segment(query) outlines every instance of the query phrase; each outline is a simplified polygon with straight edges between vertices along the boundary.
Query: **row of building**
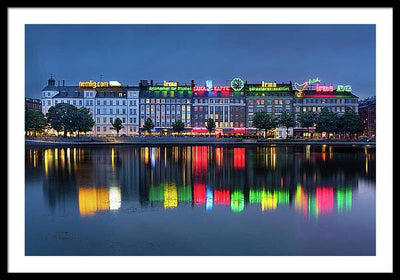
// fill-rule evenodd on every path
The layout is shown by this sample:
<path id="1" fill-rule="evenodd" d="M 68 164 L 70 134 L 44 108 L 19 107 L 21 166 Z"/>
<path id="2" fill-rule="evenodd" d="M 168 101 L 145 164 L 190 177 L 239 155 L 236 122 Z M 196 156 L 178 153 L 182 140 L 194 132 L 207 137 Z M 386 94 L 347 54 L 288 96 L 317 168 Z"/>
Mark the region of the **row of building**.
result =
<path id="1" fill-rule="evenodd" d="M 175 121 L 180 120 L 184 123 L 187 131 L 204 131 L 205 123 L 208 118 L 214 119 L 217 129 L 253 128 L 253 117 L 256 112 L 266 112 L 274 116 L 278 116 L 285 112 L 293 113 L 297 122 L 301 113 L 306 111 L 319 112 L 324 108 L 342 115 L 348 107 L 358 112 L 358 97 L 352 93 L 351 85 L 333 85 L 322 84 L 318 78 L 309 80 L 302 83 L 291 83 L 262 82 L 257 84 L 250 84 L 239 78 L 232 79 L 228 85 L 216 86 L 209 79 L 204 85 L 198 86 L 193 80 L 189 83 L 182 83 L 171 81 L 155 82 L 142 79 L 137 86 L 123 85 L 116 81 L 83 81 L 76 85 L 65 85 L 64 81 L 56 83 L 55 78 L 50 78 L 47 85 L 42 90 L 41 102 L 42 111 L 45 115 L 51 106 L 55 106 L 59 103 L 67 103 L 78 107 L 85 107 L 89 109 L 95 122 L 93 130 L 93 135 L 106 135 L 115 133 L 111 124 L 117 117 L 121 119 L 124 127 L 119 134 L 137 135 L 141 130 L 147 118 L 151 118 L 155 126 L 154 131 L 169 131 Z"/>

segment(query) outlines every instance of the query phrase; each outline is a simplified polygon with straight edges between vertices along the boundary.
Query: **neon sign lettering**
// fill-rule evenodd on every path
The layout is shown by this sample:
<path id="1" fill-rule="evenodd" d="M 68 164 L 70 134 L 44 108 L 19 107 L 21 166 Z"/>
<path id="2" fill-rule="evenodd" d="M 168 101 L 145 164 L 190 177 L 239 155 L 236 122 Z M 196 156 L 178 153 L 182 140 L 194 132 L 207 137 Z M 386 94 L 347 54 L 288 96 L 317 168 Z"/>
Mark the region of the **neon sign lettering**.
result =
<path id="1" fill-rule="evenodd" d="M 276 83 L 267 83 L 263 81 L 262 80 L 261 87 L 266 88 L 274 87 L 275 88 L 276 87 Z"/>
<path id="2" fill-rule="evenodd" d="M 168 87 L 157 86 L 153 87 L 149 87 L 149 90 L 152 91 L 162 91 L 179 90 L 191 90 L 191 87 L 184 87 L 186 86 L 180 87 Z"/>
<path id="3" fill-rule="evenodd" d="M 109 87 L 109 83 L 107 82 L 98 82 L 91 80 L 89 81 L 80 81 L 79 83 L 79 87 L 90 87 L 94 88 L 99 87 Z"/>
<path id="4" fill-rule="evenodd" d="M 333 92 L 334 89 L 333 86 L 328 86 L 317 84 L 316 85 L 316 91 L 319 92 Z"/>
<path id="5" fill-rule="evenodd" d="M 314 83 L 318 83 L 321 82 L 319 78 L 318 77 L 314 79 L 309 79 L 308 84 L 310 85 Z"/>
<path id="6" fill-rule="evenodd" d="M 285 86 L 283 87 L 249 87 L 249 91 L 288 91 L 290 90 L 289 87 Z"/>
<path id="7" fill-rule="evenodd" d="M 178 83 L 176 82 L 164 81 L 164 83 L 163 83 L 165 87 L 177 87 L 178 85 Z"/>
<path id="8" fill-rule="evenodd" d="M 337 87 L 336 91 L 339 92 L 350 92 L 352 91 L 352 87 L 349 85 L 337 85 Z"/>
<path id="9" fill-rule="evenodd" d="M 197 91 L 201 92 L 206 91 L 228 91 L 232 90 L 231 87 L 227 86 L 220 86 L 212 87 L 211 90 L 207 87 L 201 87 L 197 86 L 193 88 L 193 91 Z"/>

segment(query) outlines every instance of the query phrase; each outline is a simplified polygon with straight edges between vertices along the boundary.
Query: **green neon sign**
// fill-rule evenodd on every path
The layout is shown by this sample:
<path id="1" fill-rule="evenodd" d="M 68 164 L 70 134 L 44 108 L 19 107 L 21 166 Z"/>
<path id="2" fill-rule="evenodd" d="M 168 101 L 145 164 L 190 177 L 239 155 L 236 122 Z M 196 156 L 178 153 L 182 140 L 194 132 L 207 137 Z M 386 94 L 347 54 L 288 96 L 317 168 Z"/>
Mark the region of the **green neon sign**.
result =
<path id="1" fill-rule="evenodd" d="M 264 88 L 260 87 L 249 87 L 248 91 L 288 91 L 290 90 L 289 87 L 268 87 Z"/>
<path id="2" fill-rule="evenodd" d="M 352 91 L 352 87 L 349 85 L 337 85 L 336 91 L 339 92 L 350 92 Z"/>
<path id="3" fill-rule="evenodd" d="M 181 87 L 177 86 L 179 87 L 166 87 L 160 86 L 157 86 L 153 87 L 149 87 L 149 90 L 152 91 L 163 91 L 180 90 L 186 90 L 191 91 L 191 87 L 184 87 L 186 86 Z"/>

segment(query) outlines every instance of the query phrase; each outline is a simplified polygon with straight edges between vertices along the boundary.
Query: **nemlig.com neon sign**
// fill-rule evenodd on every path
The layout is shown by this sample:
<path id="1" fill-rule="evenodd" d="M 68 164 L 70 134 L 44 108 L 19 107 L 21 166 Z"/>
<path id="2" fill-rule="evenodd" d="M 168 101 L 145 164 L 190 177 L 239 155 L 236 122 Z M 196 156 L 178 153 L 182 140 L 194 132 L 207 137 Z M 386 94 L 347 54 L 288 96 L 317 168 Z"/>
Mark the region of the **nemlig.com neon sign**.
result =
<path id="1" fill-rule="evenodd" d="M 100 87 L 109 87 L 109 83 L 107 82 L 99 82 L 101 81 L 97 82 L 92 80 L 88 81 L 80 81 L 79 83 L 79 87 L 89 87 L 93 88 Z"/>

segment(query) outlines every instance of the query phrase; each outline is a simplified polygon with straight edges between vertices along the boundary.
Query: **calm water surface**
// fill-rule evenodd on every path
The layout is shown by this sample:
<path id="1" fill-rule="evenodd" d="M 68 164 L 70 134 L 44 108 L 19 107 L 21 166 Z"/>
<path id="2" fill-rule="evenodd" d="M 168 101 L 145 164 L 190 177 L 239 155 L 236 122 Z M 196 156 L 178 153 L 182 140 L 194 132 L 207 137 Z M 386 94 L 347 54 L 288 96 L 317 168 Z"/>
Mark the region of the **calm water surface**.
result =
<path id="1" fill-rule="evenodd" d="M 137 147 L 117 146 L 103 147 L 27 148 L 25 167 L 25 255 L 151 255 L 155 256 L 180 255 L 258 256 L 266 255 L 375 255 L 375 148 L 303 145 L 283 147 L 279 146 L 246 147 L 216 146 L 179 146 Z"/>

